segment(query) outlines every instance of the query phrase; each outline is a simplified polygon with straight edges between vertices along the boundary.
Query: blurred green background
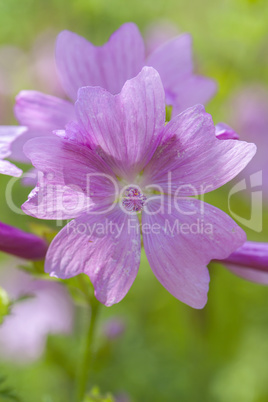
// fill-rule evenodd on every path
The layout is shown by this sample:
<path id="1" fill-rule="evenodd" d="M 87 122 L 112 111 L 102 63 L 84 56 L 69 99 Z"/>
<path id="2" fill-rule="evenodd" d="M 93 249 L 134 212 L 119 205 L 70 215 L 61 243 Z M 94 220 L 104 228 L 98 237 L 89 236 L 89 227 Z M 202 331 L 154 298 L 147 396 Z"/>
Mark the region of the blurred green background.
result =
<path id="1" fill-rule="evenodd" d="M 98 385 L 103 392 L 126 393 L 132 402 L 268 402 L 268 288 L 244 281 L 233 275 L 220 265 L 211 266 L 211 280 L 208 305 L 201 311 L 196 311 L 176 300 L 157 282 L 143 254 L 139 275 L 129 293 L 121 303 L 110 308 L 102 307 L 100 322 L 114 316 L 120 317 L 125 321 L 126 329 L 120 338 L 113 341 L 105 341 L 99 330 L 96 342 L 96 362 L 90 385 Z M 56 34 L 63 29 L 69 29 L 100 45 L 123 23 L 129 21 L 135 22 L 144 34 L 150 24 L 164 20 L 173 24 L 182 32 L 190 32 L 193 36 L 193 43 L 197 71 L 216 80 L 219 85 L 219 92 L 206 108 L 212 114 L 214 122 L 230 120 L 228 102 L 234 92 L 247 85 L 257 83 L 268 88 L 268 0 L 164 0 L 138 0 L 134 1 L 120 0 L 0 0 L 0 45 L 10 45 L 18 47 L 26 54 L 30 52 L 38 36 L 49 29 Z M 0 377 L 5 375 L 8 386 L 14 388 L 23 402 L 62 402 L 71 401 L 73 374 L 87 317 L 83 308 L 76 307 L 76 325 L 73 337 L 49 337 L 46 352 L 43 359 L 31 365 L 22 367 L 0 362 Z M 27 230 L 32 219 L 12 212 L 5 202 L 5 189 L 11 178 L 1 176 L 0 181 L 0 220 Z M 14 123 L 12 112 L 13 97 L 20 89 L 34 89 L 31 81 L 26 79 L 22 71 L 17 71 L 17 81 L 13 92 L 4 98 L 6 114 L 2 117 L 2 124 Z M 213 204 L 228 212 L 227 197 L 229 185 L 204 197 L 206 201 Z M 263 230 L 260 234 L 245 228 L 251 240 L 268 241 L 267 209 L 264 205 Z M 14 188 L 16 204 L 21 205 L 27 197 L 28 190 L 17 183 Z M 236 199 L 236 208 L 245 216 L 249 213 L 250 198 Z"/>

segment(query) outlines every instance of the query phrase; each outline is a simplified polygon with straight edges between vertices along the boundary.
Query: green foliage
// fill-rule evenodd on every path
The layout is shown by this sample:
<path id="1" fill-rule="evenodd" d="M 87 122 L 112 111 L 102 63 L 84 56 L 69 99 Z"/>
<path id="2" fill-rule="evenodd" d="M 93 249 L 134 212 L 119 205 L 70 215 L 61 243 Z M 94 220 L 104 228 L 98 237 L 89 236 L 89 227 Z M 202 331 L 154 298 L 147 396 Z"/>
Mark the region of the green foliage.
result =
<path id="1" fill-rule="evenodd" d="M 7 292 L 2 288 L 0 286 L 0 324 L 3 322 L 4 318 L 9 312 L 10 303 Z"/>
<path id="2" fill-rule="evenodd" d="M 239 279 L 220 266 L 211 266 L 211 280 L 208 304 L 203 311 L 195 311 L 174 299 L 158 282 L 151 272 L 143 253 L 139 274 L 129 293 L 122 302 L 108 309 L 103 308 L 101 315 L 101 325 L 107 319 L 118 315 L 126 319 L 126 331 L 122 338 L 109 343 L 109 347 L 103 348 L 103 335 L 100 328 L 96 341 L 96 359 L 88 389 L 97 383 L 102 390 L 110 390 L 114 394 L 122 390 L 130 395 L 131 402 L 172 402 L 176 401 L 189 402 L 197 401 L 208 402 L 263 402 L 268 400 L 268 387 L 267 378 L 268 289 Z M 229 121 L 228 103 L 234 92 L 247 85 L 256 82 L 268 87 L 268 53 L 267 49 L 268 27 L 267 22 L 268 0 L 179 0 L 167 0 L 163 1 L 147 0 L 128 1 L 122 0 L 39 0 L 0 0 L 0 43 L 19 46 L 29 54 L 38 35 L 48 28 L 56 32 L 65 29 L 69 29 L 86 37 L 94 43 L 101 45 L 119 25 L 127 21 L 135 21 L 143 33 L 149 24 L 161 18 L 172 22 L 182 31 L 190 32 L 193 36 L 196 72 L 213 78 L 218 81 L 219 92 L 206 108 L 213 116 L 214 122 Z M 92 293 L 92 287 L 85 275 L 63 281 L 68 288 L 76 304 L 74 333 L 69 337 L 58 337 L 51 335 L 47 343 L 47 351 L 41 360 L 30 365 L 20 366 L 0 362 L 1 369 L 8 373 L 15 388 L 26 402 L 72 402 L 72 389 L 85 321 L 84 308 Z M 12 213 L 6 202 L 4 191 L 0 191 L 1 220 L 27 230 L 29 226 L 33 232 L 51 241 L 59 228 L 52 222 L 41 223 L 33 218 Z M 204 196 L 206 201 L 227 211 L 227 190 L 223 189 Z M 52 280 L 44 271 L 43 261 L 20 267 L 37 278 Z M 18 208 L 26 200 L 29 190 L 18 183 L 14 188 L 13 197 Z M 3 380 L 0 384 L 0 402 L 20 401 L 5 384 Z M 103 395 L 94 388 L 83 402 L 113 401 L 111 395 Z M 249 233 L 255 240 L 267 241 L 267 224 L 262 234 Z M 7 310 L 6 298 L 0 294 L 0 319 Z M 0 175 L 0 189 L 5 188 L 10 178 Z M 245 211 L 247 201 L 237 201 L 237 207 Z M 267 206 L 263 222 L 268 222 Z M 8 114 L 12 120 L 12 106 Z M 167 121 L 171 110 L 167 108 Z M 21 82 L 21 89 L 26 89 Z"/>
<path id="3" fill-rule="evenodd" d="M 98 387 L 94 387 L 91 391 L 86 397 L 83 402 L 115 402 L 115 401 L 111 394 L 101 395 Z"/>
<path id="4" fill-rule="evenodd" d="M 22 402 L 22 401 L 17 395 L 15 391 L 10 387 L 5 384 L 6 380 L 6 378 L 4 377 L 0 377 L 0 402 L 9 402 L 13 401 L 14 402 Z"/>

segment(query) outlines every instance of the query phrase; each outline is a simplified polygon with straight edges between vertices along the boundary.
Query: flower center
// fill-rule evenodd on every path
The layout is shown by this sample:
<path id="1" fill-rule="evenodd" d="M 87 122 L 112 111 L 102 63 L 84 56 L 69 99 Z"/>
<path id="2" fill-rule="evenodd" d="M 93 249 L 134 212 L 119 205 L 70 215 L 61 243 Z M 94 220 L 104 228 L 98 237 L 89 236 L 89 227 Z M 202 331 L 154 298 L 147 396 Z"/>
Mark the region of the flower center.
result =
<path id="1" fill-rule="evenodd" d="M 137 188 L 129 186 L 125 191 L 123 197 L 122 204 L 125 209 L 130 212 L 140 212 L 142 209 L 147 199 Z"/>

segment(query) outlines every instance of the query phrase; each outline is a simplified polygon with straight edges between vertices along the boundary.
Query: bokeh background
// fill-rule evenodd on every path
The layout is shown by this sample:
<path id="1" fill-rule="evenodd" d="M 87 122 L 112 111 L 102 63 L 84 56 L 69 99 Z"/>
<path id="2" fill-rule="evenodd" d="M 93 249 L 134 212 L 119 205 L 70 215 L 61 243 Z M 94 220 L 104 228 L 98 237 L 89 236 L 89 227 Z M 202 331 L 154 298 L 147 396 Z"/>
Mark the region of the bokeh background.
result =
<path id="1" fill-rule="evenodd" d="M 110 308 L 102 307 L 96 341 L 96 357 L 90 385 L 99 387 L 102 393 L 110 392 L 132 402 L 227 402 L 268 402 L 268 288 L 239 279 L 220 265 L 210 265 L 211 279 L 208 305 L 198 312 L 174 299 L 156 280 L 143 254 L 139 274 L 129 293 L 121 303 Z M 37 89 L 52 94 L 62 94 L 51 63 L 55 36 L 65 28 L 84 36 L 95 44 L 102 45 L 123 22 L 132 21 L 136 23 L 146 38 L 157 23 L 166 32 L 191 32 L 193 39 L 196 71 L 217 80 L 219 88 L 217 95 L 207 106 L 207 111 L 212 114 L 214 122 L 224 121 L 233 125 L 243 139 L 254 141 L 254 136 L 264 155 L 256 155 L 265 175 L 268 131 L 268 10 L 268 0 L 137 0 L 133 1 L 123 0 L 0 0 L 0 124 L 16 124 L 13 114 L 14 97 L 21 89 Z M 0 376 L 15 393 L 12 400 L 31 402 L 71 402 L 71 392 L 87 316 L 85 309 L 77 304 L 73 334 L 68 336 L 49 336 L 44 357 L 33 363 L 23 365 L 0 360 Z M 34 219 L 12 212 L 6 202 L 5 189 L 11 178 L 0 176 L 0 220 L 28 231 Z M 232 211 L 249 220 L 251 211 L 251 195 L 246 190 L 234 196 L 231 203 Z M 243 226 L 250 240 L 268 241 L 268 191 L 263 189 L 263 229 L 258 232 Z M 245 175 L 207 196 L 204 199 L 229 213 L 227 200 L 230 188 Z M 110 318 L 120 319 L 124 327 L 117 337 L 108 337 L 103 328 Z M 18 207 L 26 200 L 29 189 L 16 182 L 13 191 L 13 198 Z M 0 264 L 7 267 L 10 261 L 0 252 Z M 46 222 L 54 229 L 54 222 Z"/>

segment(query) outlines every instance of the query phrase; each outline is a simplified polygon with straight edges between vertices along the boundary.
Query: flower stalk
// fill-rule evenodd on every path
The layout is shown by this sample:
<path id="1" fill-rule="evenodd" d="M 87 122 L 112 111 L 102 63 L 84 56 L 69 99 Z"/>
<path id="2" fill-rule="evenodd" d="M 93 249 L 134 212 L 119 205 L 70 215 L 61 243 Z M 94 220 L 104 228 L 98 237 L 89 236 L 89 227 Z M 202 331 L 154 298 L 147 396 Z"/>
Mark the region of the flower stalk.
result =
<path id="1" fill-rule="evenodd" d="M 92 367 L 94 355 L 93 350 L 94 335 L 95 335 L 98 313 L 100 304 L 95 297 L 92 297 L 90 307 L 90 317 L 86 334 L 85 342 L 84 343 L 82 359 L 81 364 L 79 360 L 77 375 L 76 390 L 76 395 L 75 402 L 82 402 L 85 396 L 87 385 Z"/>

